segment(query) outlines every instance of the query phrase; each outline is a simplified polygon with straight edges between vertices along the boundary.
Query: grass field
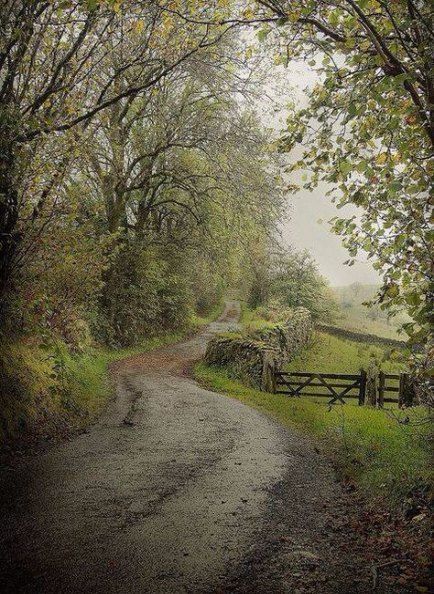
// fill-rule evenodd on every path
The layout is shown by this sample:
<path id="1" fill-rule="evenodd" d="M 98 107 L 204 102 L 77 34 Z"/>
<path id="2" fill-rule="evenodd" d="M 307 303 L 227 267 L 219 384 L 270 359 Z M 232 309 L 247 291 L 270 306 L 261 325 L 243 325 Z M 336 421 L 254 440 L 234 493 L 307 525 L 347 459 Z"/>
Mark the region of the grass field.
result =
<path id="1" fill-rule="evenodd" d="M 387 318 L 387 312 L 382 310 L 377 304 L 369 308 L 363 303 L 374 299 L 380 287 L 379 285 L 363 285 L 359 283 L 354 283 L 353 285 L 331 288 L 339 305 L 339 311 L 333 324 L 339 327 L 364 333 L 374 334 L 381 337 L 406 340 L 406 334 L 398 332 L 403 323 L 411 321 L 406 313 L 402 312 L 391 318 Z"/>
<path id="2" fill-rule="evenodd" d="M 381 318 L 373 319 L 369 317 L 372 313 L 369 309 L 362 305 L 352 306 L 346 309 L 343 309 L 332 324 L 339 327 L 364 333 L 374 334 L 381 337 L 402 340 L 406 341 L 407 335 L 404 333 L 400 333 L 399 329 L 402 324 L 409 321 L 408 317 L 402 315 L 389 321 L 385 317 Z"/>
<path id="3" fill-rule="evenodd" d="M 361 369 L 367 370 L 373 364 L 380 370 L 390 374 L 398 374 L 407 370 L 405 354 L 401 350 L 351 341 L 320 332 L 315 332 L 310 346 L 302 352 L 284 367 L 284 371 L 295 372 L 312 372 L 358 374 Z M 319 387 L 313 388 L 305 387 L 304 393 L 319 393 L 330 394 L 326 388 Z M 389 386 L 398 387 L 399 380 L 392 379 L 387 381 Z M 358 390 L 353 390 L 351 394 L 356 395 Z M 356 400 L 347 399 L 347 402 L 356 402 Z M 397 398 L 396 392 L 393 396 Z M 323 400 L 321 397 L 316 400 Z"/>
<path id="4" fill-rule="evenodd" d="M 366 369 L 373 359 L 386 373 L 398 373 L 406 369 L 405 357 L 401 350 L 374 345 L 365 344 L 344 339 L 316 331 L 309 348 L 305 350 L 284 368 L 288 371 L 298 371 L 302 370 L 313 371 L 320 371 L 332 373 L 344 373 L 351 374 L 356 373 L 362 368 Z"/>

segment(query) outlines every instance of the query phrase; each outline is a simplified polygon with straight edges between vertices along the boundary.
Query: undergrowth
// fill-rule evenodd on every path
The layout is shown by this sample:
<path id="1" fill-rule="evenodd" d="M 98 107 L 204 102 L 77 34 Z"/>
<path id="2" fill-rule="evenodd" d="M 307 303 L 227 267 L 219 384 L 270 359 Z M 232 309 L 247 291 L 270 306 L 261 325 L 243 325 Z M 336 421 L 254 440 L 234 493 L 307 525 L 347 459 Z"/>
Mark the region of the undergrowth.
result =
<path id="1" fill-rule="evenodd" d="M 20 341 L 0 345 L 0 445 L 26 434 L 38 437 L 46 437 L 66 431 L 72 428 L 79 428 L 93 421 L 101 411 L 112 393 L 107 370 L 109 363 L 136 354 L 152 350 L 178 341 L 186 336 L 199 330 L 220 314 L 222 307 L 221 303 L 204 316 L 193 315 L 188 331 L 166 334 L 141 341 L 138 345 L 129 348 L 115 349 L 93 346 L 80 353 L 72 353 L 62 342 L 54 342 L 49 346 L 43 346 L 30 342 Z"/>

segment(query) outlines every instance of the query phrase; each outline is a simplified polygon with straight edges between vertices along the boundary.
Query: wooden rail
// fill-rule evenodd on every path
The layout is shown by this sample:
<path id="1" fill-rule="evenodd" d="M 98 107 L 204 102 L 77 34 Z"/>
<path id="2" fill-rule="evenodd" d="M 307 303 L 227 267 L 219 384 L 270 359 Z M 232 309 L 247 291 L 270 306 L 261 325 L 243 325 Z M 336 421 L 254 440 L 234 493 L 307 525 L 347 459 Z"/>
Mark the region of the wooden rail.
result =
<path id="1" fill-rule="evenodd" d="M 338 401 L 345 405 L 345 398 L 357 398 L 359 403 L 363 403 L 365 399 L 366 387 L 366 373 L 362 372 L 356 375 L 352 374 L 318 373 L 320 372 L 287 372 L 277 371 L 275 374 L 275 382 L 276 388 L 275 393 L 283 394 L 287 394 L 294 397 L 304 396 L 331 397 L 328 403 L 332 404 Z M 322 388 L 328 390 L 325 392 L 315 392 L 307 391 L 308 388 Z"/>
<path id="2" fill-rule="evenodd" d="M 379 407 L 383 407 L 384 403 L 391 402 L 400 402 L 400 387 L 399 387 L 402 383 L 401 379 L 401 375 L 407 375 L 405 374 L 387 374 L 381 371 L 379 374 L 377 403 Z M 397 385 L 389 384 L 387 380 L 393 380 L 399 384 Z M 387 394 L 394 394 L 394 393 L 399 395 L 395 397 L 387 396 Z"/>

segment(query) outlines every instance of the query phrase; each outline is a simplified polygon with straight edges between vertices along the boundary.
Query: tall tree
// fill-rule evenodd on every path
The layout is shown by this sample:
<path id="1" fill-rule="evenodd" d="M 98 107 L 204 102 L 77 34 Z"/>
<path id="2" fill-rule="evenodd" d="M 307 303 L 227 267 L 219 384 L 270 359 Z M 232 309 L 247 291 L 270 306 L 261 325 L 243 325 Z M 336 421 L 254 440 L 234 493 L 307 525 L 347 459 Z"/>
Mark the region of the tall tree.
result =
<path id="1" fill-rule="evenodd" d="M 385 279 L 378 297 L 380 303 L 392 311 L 405 305 L 415 322 L 405 326 L 414 340 L 425 339 L 433 323 L 433 243 L 430 188 L 432 176 L 434 133 L 434 95 L 432 45 L 433 41 L 432 11 L 429 3 L 416 0 L 389 2 L 385 0 L 344 0 L 338 3 L 327 0 L 305 2 L 278 0 L 260 0 L 250 4 L 258 20 L 276 17 L 273 24 L 260 25 L 259 37 L 280 48 L 281 61 L 304 59 L 319 72 L 319 82 L 310 93 L 310 106 L 300 111 L 295 105 L 288 119 L 288 131 L 282 140 L 282 150 L 290 151 L 295 144 L 303 144 L 305 151 L 293 168 L 311 169 L 312 175 L 305 185 L 312 190 L 321 179 L 331 183 L 331 192 L 339 207 L 349 203 L 359 207 L 360 216 L 334 219 L 334 230 L 343 237 L 350 254 L 348 264 L 352 264 L 359 249 L 365 250 Z"/>
<path id="2" fill-rule="evenodd" d="M 431 200 L 430 196 L 434 139 L 434 97 L 432 44 L 434 36 L 431 3 L 420 0 L 390 2 L 386 0 L 247 0 L 243 3 L 225 2 L 227 14 L 217 22 L 257 27 L 259 38 L 279 63 L 303 59 L 318 70 L 320 82 L 311 93 L 309 109 L 298 111 L 295 106 L 289 118 L 288 133 L 283 137 L 282 150 L 290 151 L 296 143 L 303 143 L 306 149 L 297 166 L 314 171 L 306 187 L 313 188 L 321 180 L 332 182 L 339 207 L 350 202 L 361 208 L 361 218 L 335 219 L 334 230 L 342 235 L 350 253 L 349 265 L 359 249 L 365 250 L 383 275 L 385 281 L 377 299 L 392 312 L 405 305 L 415 322 L 404 327 L 414 340 L 426 339 L 433 324 L 433 277 Z M 180 2 L 172 2 L 165 9 L 183 16 L 187 22 L 199 25 L 215 23 L 208 3 L 200 2 L 188 9 Z"/>
<path id="3" fill-rule="evenodd" d="M 207 26 L 190 26 L 184 22 L 176 22 L 153 3 L 125 2 L 120 11 L 118 3 L 74 0 L 70 2 L 35 0 L 27 1 L 5 0 L 0 9 L 0 30 L 2 39 L 0 51 L 0 239 L 0 316 L 4 322 L 5 302 L 14 270 L 23 263 L 23 253 L 27 253 L 26 238 L 28 226 L 44 228 L 47 220 L 40 222 L 50 197 L 58 187 L 67 169 L 72 166 L 75 148 L 94 117 L 120 102 L 132 102 L 154 86 L 191 56 L 216 43 L 231 29 L 231 25 L 219 27 L 211 32 Z M 57 143 L 61 157 L 54 168 L 46 167 L 47 145 L 52 147 Z M 35 171 L 35 164 L 42 165 L 42 170 Z"/>

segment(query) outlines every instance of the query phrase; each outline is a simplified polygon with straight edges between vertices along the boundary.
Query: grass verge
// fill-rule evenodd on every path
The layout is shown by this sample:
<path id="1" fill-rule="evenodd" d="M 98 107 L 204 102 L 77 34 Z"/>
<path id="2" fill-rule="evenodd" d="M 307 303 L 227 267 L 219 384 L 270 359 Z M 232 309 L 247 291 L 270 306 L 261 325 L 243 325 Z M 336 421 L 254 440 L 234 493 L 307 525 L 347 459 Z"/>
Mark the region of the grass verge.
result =
<path id="1" fill-rule="evenodd" d="M 145 340 L 138 345 L 133 347 L 120 349 L 94 348 L 81 355 L 77 356 L 65 353 L 65 362 L 67 394 L 68 400 L 65 406 L 79 411 L 83 411 L 90 420 L 98 416 L 110 395 L 111 389 L 108 372 L 108 366 L 112 362 L 144 352 L 148 352 L 179 341 L 183 339 L 189 333 L 171 333 Z"/>
<path id="2" fill-rule="evenodd" d="M 36 440 L 66 433 L 81 428 L 94 421 L 101 412 L 112 393 L 107 366 L 112 362 L 140 353 L 150 351 L 178 341 L 198 331 L 221 313 L 223 304 L 219 304 L 205 316 L 193 315 L 188 329 L 182 332 L 170 333 L 150 338 L 131 348 L 115 349 L 100 347 L 87 348 L 85 352 L 78 354 L 71 353 L 63 343 L 55 343 L 52 348 L 44 350 L 33 343 L 19 342 L 0 346 L 0 445 L 23 439 Z"/>
<path id="3" fill-rule="evenodd" d="M 360 407 L 351 404 L 331 407 L 308 398 L 291 399 L 287 396 L 267 393 L 251 388 L 233 378 L 224 369 L 207 366 L 201 362 L 195 367 L 195 377 L 200 383 L 208 388 L 239 400 L 272 416 L 285 425 L 309 434 L 318 439 L 326 453 L 332 458 L 341 477 L 357 486 L 369 500 L 380 498 L 393 508 L 399 505 L 416 492 L 425 494 L 433 477 L 430 469 L 429 424 L 425 423 L 427 412 L 419 406 L 404 412 L 410 421 L 404 424 L 395 419 L 396 413 L 389 413 L 368 407 Z"/>

